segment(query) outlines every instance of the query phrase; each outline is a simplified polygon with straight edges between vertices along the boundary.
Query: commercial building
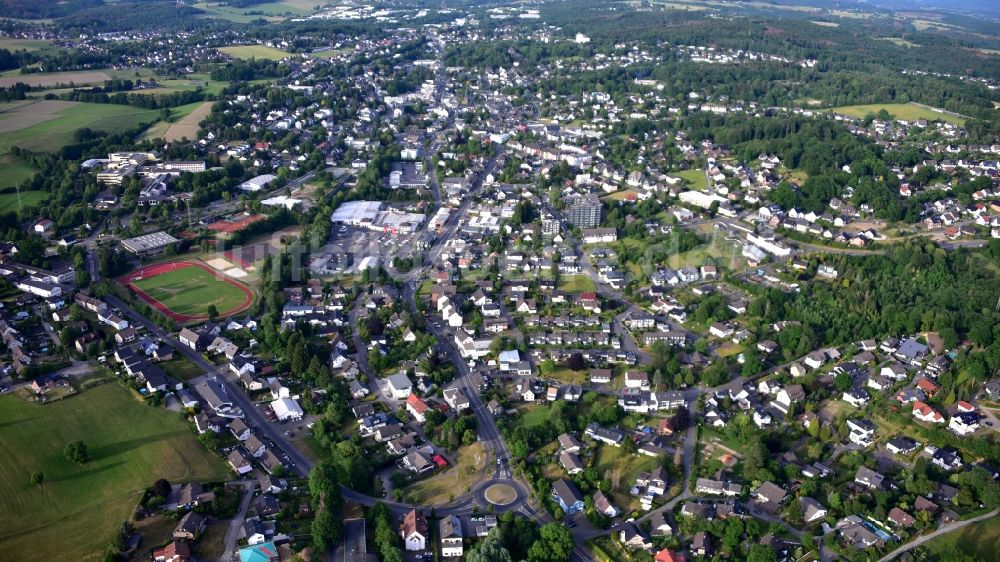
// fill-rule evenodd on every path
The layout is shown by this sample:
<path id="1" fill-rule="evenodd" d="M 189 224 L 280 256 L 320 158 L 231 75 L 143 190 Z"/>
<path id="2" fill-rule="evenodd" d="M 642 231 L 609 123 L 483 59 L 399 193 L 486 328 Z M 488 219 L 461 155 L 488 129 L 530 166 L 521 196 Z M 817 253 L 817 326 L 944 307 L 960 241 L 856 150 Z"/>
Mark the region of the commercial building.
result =
<path id="1" fill-rule="evenodd" d="M 178 239 L 164 232 L 160 231 L 127 239 L 122 241 L 123 248 L 141 258 L 159 255 L 165 252 L 168 247 L 178 242 Z"/>
<path id="2" fill-rule="evenodd" d="M 265 174 L 253 178 L 244 182 L 239 185 L 239 190 L 250 192 L 255 192 L 259 191 L 275 180 L 277 176 L 270 174 Z"/>
<path id="3" fill-rule="evenodd" d="M 383 204 L 376 201 L 352 201 L 341 204 L 331 215 L 331 222 L 344 224 L 392 234 L 407 234 L 416 231 L 426 216 L 418 213 L 409 213 L 390 208 L 383 209 Z"/>

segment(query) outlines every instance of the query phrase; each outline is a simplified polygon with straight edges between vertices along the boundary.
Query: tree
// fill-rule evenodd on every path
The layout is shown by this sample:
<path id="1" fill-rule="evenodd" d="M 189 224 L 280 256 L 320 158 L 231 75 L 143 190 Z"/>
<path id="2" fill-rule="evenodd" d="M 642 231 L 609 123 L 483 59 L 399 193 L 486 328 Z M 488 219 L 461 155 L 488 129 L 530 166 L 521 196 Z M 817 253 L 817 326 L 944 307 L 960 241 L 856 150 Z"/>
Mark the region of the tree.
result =
<path id="1" fill-rule="evenodd" d="M 846 372 L 840 372 L 835 376 L 834 382 L 836 389 L 840 392 L 844 392 L 848 390 L 852 387 L 853 383 L 853 379 L 851 375 Z"/>
<path id="2" fill-rule="evenodd" d="M 154 482 L 152 489 L 154 495 L 159 496 L 166 498 L 169 494 L 171 490 L 171 485 L 166 479 L 160 479 Z"/>
<path id="3" fill-rule="evenodd" d="M 576 372 L 582 371 L 586 366 L 582 353 L 578 352 L 574 352 L 570 357 L 568 361 L 568 367 L 572 370 Z"/>
<path id="4" fill-rule="evenodd" d="M 44 476 L 42 472 L 38 471 L 32 473 L 30 478 L 32 485 L 37 486 L 41 486 L 44 480 Z"/>
<path id="5" fill-rule="evenodd" d="M 778 560 L 774 549 L 764 545 L 758 544 L 753 544 L 748 551 L 746 561 L 749 562 L 777 562 Z"/>
<path id="6" fill-rule="evenodd" d="M 84 442 L 79 440 L 67 444 L 64 450 L 64 456 L 69 460 L 78 464 L 86 464 L 89 460 L 89 456 L 87 448 Z"/>
<path id="7" fill-rule="evenodd" d="M 541 526 L 539 539 L 528 549 L 528 562 L 568 562 L 571 557 L 574 544 L 573 536 L 568 527 L 557 523 L 549 523 Z"/>
<path id="8" fill-rule="evenodd" d="M 217 320 L 219 312 L 214 304 L 210 304 L 207 308 L 207 313 L 209 321 L 214 322 Z"/>
<path id="9" fill-rule="evenodd" d="M 500 527 L 492 530 L 478 547 L 469 552 L 466 558 L 467 562 L 513 562 L 509 552 L 503 545 Z"/>

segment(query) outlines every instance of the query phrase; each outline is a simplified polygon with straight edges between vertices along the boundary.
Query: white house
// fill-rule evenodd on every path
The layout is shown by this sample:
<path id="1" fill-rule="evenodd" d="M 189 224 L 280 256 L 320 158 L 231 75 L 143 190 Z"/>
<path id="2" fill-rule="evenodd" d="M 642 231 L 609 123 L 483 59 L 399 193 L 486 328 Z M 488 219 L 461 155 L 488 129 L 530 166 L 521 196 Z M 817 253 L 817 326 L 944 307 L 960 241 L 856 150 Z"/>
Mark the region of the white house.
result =
<path id="1" fill-rule="evenodd" d="M 412 384 L 408 377 L 402 373 L 397 373 L 387 378 L 386 383 L 393 398 L 397 400 L 404 400 L 412 394 Z"/>
<path id="2" fill-rule="evenodd" d="M 418 551 L 425 550 L 426 546 L 426 540 L 428 536 L 428 527 L 426 517 L 415 509 L 406 514 L 400 527 L 400 534 L 403 539 L 406 551 Z"/>

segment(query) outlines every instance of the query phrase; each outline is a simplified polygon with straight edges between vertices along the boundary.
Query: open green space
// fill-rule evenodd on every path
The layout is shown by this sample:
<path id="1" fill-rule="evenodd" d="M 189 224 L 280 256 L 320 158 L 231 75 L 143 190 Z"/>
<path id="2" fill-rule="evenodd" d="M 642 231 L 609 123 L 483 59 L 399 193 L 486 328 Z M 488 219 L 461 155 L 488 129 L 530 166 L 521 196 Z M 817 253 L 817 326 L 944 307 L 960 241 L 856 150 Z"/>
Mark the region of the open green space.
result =
<path id="1" fill-rule="evenodd" d="M 213 304 L 221 315 L 240 306 L 245 300 L 245 295 L 239 288 L 205 270 L 198 267 L 186 267 L 168 271 L 133 282 L 134 285 L 176 313 L 187 316 L 203 316 L 207 314 L 207 308 Z"/>
<path id="2" fill-rule="evenodd" d="M 27 208 L 36 206 L 48 200 L 50 196 L 48 193 L 40 191 L 27 191 L 19 193 L 8 193 L 0 194 L 0 213 L 12 211 L 17 211 L 22 208 Z"/>
<path id="3" fill-rule="evenodd" d="M 182 356 L 175 356 L 175 358 L 169 361 L 159 363 L 159 366 L 163 369 L 165 373 L 174 378 L 179 380 L 186 381 L 205 374 L 203 370 L 196 365 Z"/>
<path id="4" fill-rule="evenodd" d="M 46 152 L 58 149 L 72 141 L 74 132 L 85 128 L 112 133 L 125 131 L 156 120 L 158 112 L 154 110 L 121 105 L 87 103 L 59 102 L 65 105 L 56 107 L 44 114 L 29 114 L 34 103 L 13 110 L 0 113 L 0 154 L 6 153 L 14 146 L 36 152 Z M 39 123 L 37 117 L 44 117 Z"/>
<path id="5" fill-rule="evenodd" d="M 520 415 L 517 420 L 517 424 L 523 427 L 532 427 L 541 425 L 548 420 L 548 407 L 535 403 L 521 405 L 517 408 Z"/>
<path id="6" fill-rule="evenodd" d="M 16 186 L 22 182 L 29 179 L 36 173 L 35 169 L 25 162 L 10 155 L 0 156 L 0 189 Z"/>
<path id="7" fill-rule="evenodd" d="M 596 291 L 596 285 L 592 279 L 586 275 L 564 275 L 559 277 L 558 290 L 570 292 Z"/>
<path id="8" fill-rule="evenodd" d="M 253 58 L 260 59 L 277 60 L 285 58 L 292 55 L 291 53 L 271 47 L 263 45 L 238 45 L 218 48 L 220 51 L 238 59 L 248 59 Z"/>
<path id="9" fill-rule="evenodd" d="M 219 459 L 197 442 L 186 422 L 178 415 L 142 404 L 127 390 L 116 384 L 105 384 L 80 393 L 73 397 L 44 405 L 26 402 L 12 395 L 0 395 L 0 426 L 3 432 L 4 453 L 0 461 L 0 548 L 23 562 L 86 559 L 108 544 L 122 521 L 129 518 L 144 488 L 160 477 L 171 481 L 218 480 L 227 477 L 227 471 Z M 64 458 L 63 447 L 74 440 L 82 440 L 87 446 L 91 460 L 82 466 Z M 45 477 L 41 486 L 31 485 L 30 476 L 35 471 L 41 471 Z"/>
<path id="10" fill-rule="evenodd" d="M 912 121 L 923 119 L 930 121 L 942 121 L 964 126 L 965 119 L 952 114 L 936 111 L 910 103 L 905 104 L 899 103 L 888 103 L 886 104 L 876 104 L 845 106 L 832 108 L 830 112 L 848 115 L 859 119 L 871 115 L 875 115 L 883 108 L 897 119 Z"/>
<path id="11" fill-rule="evenodd" d="M 485 469 L 489 466 L 488 459 L 489 454 L 485 450 L 482 443 L 478 442 L 459 448 L 454 457 L 456 464 L 439 473 L 418 482 L 406 489 L 406 497 L 409 501 L 423 505 L 441 504 L 448 503 L 454 498 L 470 490 L 472 486 L 485 476 Z"/>
<path id="12" fill-rule="evenodd" d="M 924 547 L 939 556 L 944 556 L 957 551 L 966 554 L 976 560 L 996 560 L 997 546 L 1000 542 L 1000 518 L 993 518 L 971 524 L 965 527 L 937 537 L 926 543 Z M 940 561 L 947 558 L 940 557 Z"/>
<path id="13" fill-rule="evenodd" d="M 683 179 L 691 189 L 698 190 L 705 190 L 707 187 L 707 178 L 704 170 L 698 169 L 691 169 L 678 172 L 673 174 Z"/>

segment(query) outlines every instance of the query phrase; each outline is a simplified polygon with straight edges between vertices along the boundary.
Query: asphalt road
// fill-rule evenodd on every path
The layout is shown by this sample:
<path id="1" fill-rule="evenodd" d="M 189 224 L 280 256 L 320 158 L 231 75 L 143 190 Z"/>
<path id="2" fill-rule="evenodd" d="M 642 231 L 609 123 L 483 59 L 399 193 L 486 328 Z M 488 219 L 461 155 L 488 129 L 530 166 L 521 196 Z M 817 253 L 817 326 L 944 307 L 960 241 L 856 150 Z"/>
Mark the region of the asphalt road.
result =
<path id="1" fill-rule="evenodd" d="M 904 545 L 891 552 L 879 560 L 879 562 L 889 562 L 905 552 L 917 547 L 939 536 L 965 527 L 973 523 L 991 518 L 1000 514 L 1000 509 L 994 509 L 993 511 L 973 518 L 944 525 L 933 532 L 929 534 L 920 536 L 919 538 Z"/>

